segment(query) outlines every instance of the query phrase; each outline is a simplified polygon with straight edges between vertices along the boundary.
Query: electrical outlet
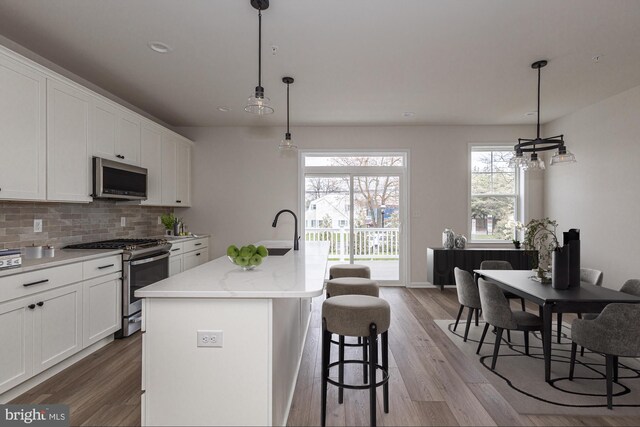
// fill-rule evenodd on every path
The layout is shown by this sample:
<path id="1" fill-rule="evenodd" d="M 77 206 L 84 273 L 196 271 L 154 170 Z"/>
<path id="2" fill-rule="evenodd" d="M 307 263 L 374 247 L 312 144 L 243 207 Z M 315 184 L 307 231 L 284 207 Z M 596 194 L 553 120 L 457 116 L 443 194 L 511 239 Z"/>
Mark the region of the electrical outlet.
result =
<path id="1" fill-rule="evenodd" d="M 197 330 L 197 347 L 223 347 L 223 331 L 219 330 Z"/>
<path id="2" fill-rule="evenodd" d="M 126 217 L 121 217 L 121 227 L 125 227 L 126 225 Z"/>
<path id="3" fill-rule="evenodd" d="M 42 232 L 42 219 L 34 219 L 33 230 L 35 233 L 39 233 Z"/>

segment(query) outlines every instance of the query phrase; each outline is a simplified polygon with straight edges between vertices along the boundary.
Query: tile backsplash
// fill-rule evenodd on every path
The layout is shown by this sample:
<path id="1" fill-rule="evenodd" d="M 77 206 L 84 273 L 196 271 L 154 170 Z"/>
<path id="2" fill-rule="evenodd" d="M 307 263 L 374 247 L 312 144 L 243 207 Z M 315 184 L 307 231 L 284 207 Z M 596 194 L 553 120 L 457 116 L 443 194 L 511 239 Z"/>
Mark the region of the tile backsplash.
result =
<path id="1" fill-rule="evenodd" d="M 173 208 L 117 204 L 111 201 L 96 201 L 86 204 L 19 202 L 0 201 L 0 248 L 15 248 L 33 245 L 43 245 L 48 244 L 60 248 L 68 244 L 119 238 L 143 238 L 163 235 L 165 231 L 163 226 L 157 224 L 159 216 L 164 213 L 173 212 Z M 42 232 L 34 233 L 34 219 L 42 219 Z M 126 225 L 121 227 L 121 217 L 126 217 Z"/>

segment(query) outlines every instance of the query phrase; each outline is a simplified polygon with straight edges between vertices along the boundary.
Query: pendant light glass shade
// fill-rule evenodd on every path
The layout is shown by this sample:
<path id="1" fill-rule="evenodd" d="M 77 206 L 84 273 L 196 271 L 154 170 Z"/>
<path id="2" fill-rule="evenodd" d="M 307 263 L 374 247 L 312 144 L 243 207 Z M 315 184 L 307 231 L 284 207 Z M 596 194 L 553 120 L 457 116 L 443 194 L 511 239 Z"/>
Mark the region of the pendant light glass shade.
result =
<path id="1" fill-rule="evenodd" d="M 550 162 L 550 165 L 554 165 L 572 163 L 576 163 L 576 160 L 574 154 L 568 151 L 565 147 L 561 147 L 556 154 L 553 155 Z"/>
<path id="2" fill-rule="evenodd" d="M 244 109 L 246 112 L 262 116 L 263 115 L 272 114 L 274 111 L 270 104 L 270 99 L 264 96 L 264 88 L 262 87 L 261 72 L 261 44 L 262 14 L 261 12 L 269 7 L 269 0 L 251 0 L 251 5 L 258 10 L 258 31 L 259 35 L 258 40 L 258 84 L 255 89 L 255 92 L 248 99 L 247 105 Z"/>
<path id="3" fill-rule="evenodd" d="M 524 170 L 529 171 L 544 171 L 546 168 L 544 160 L 538 158 L 538 154 L 536 153 L 532 153 L 530 159 L 524 163 Z"/>
<path id="4" fill-rule="evenodd" d="M 281 142 L 278 147 L 280 150 L 285 151 L 292 151 L 297 150 L 298 146 L 294 144 L 289 135 L 289 137 L 287 140 L 286 136 Z"/>
<path id="5" fill-rule="evenodd" d="M 258 115 L 264 115 L 271 114 L 275 111 L 270 105 L 270 98 L 263 96 L 265 95 L 259 96 L 255 94 L 249 97 L 245 110 L 247 112 Z"/>

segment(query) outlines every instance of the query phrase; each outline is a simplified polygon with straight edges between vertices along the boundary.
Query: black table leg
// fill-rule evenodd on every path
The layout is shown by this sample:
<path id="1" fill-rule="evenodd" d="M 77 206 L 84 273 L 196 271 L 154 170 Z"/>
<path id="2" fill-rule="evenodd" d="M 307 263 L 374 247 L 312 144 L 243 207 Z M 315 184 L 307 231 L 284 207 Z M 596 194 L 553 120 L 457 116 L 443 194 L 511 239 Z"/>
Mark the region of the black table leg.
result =
<path id="1" fill-rule="evenodd" d="M 545 381 L 550 383 L 551 357 L 552 326 L 552 304 L 546 302 L 543 306 L 543 348 L 545 364 Z"/>

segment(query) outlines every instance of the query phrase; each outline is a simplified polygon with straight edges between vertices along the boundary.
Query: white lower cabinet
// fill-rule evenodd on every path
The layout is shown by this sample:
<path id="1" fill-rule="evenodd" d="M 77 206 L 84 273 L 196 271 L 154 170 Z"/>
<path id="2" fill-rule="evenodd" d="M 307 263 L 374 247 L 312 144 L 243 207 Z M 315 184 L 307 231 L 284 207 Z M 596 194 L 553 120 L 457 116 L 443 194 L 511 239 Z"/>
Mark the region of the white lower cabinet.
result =
<path id="1" fill-rule="evenodd" d="M 183 270 L 183 256 L 181 255 L 177 255 L 169 258 L 169 277 L 173 276 L 182 272 Z"/>
<path id="2" fill-rule="evenodd" d="M 183 255 L 183 260 L 184 270 L 188 270 L 192 268 L 196 267 L 208 261 L 208 248 L 205 248 L 190 252 Z"/>
<path id="3" fill-rule="evenodd" d="M 209 261 L 208 243 L 209 239 L 208 237 L 190 239 L 182 242 L 172 243 L 172 247 L 170 250 L 171 255 L 169 259 L 169 277 L 177 274 L 205 263 Z"/>
<path id="4" fill-rule="evenodd" d="M 121 302 L 122 282 L 118 274 L 87 281 L 83 283 L 83 305 L 84 309 L 83 324 L 83 347 L 86 347 L 102 339 L 107 335 L 115 332 L 121 328 Z"/>
<path id="5" fill-rule="evenodd" d="M 37 374 L 67 358 L 82 349 L 82 284 L 74 284 L 39 294 L 33 295 L 37 305 L 33 312 L 34 318 L 33 330 L 34 342 L 33 360 L 34 364 L 33 374 Z"/>
<path id="6" fill-rule="evenodd" d="M 27 297 L 0 304 L 0 348 L 0 389 L 1 393 L 19 384 L 32 376 L 33 368 L 32 360 L 33 350 L 33 323 L 32 310 L 27 307 L 31 302 L 31 298 Z"/>
<path id="7" fill-rule="evenodd" d="M 84 262 L 89 279 L 82 280 L 83 263 L 81 262 L 25 273 L 0 278 L 0 288 L 10 288 L 10 292 L 0 292 L 0 394 L 44 371 L 115 332 L 121 328 L 121 272 L 117 271 L 98 277 L 91 277 L 94 273 L 90 266 L 112 262 L 113 256 Z M 52 287 L 28 294 L 17 292 L 34 289 L 29 283 L 41 277 Z M 17 290 L 11 291 L 14 286 Z"/>

